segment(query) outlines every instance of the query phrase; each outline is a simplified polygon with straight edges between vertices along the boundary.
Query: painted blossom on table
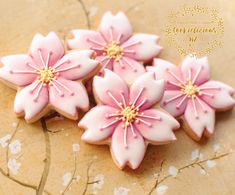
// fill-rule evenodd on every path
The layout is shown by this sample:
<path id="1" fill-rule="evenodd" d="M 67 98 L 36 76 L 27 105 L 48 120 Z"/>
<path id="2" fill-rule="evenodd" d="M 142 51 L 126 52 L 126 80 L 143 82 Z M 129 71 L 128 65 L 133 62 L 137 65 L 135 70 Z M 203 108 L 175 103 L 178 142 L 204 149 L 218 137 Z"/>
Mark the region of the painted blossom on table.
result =
<path id="1" fill-rule="evenodd" d="M 10 158 L 7 164 L 8 167 L 11 173 L 13 173 L 15 176 L 17 174 L 19 169 L 20 169 L 21 165 L 22 164 L 15 159 Z"/>
<path id="2" fill-rule="evenodd" d="M 8 146 L 8 142 L 11 138 L 11 134 L 7 134 L 1 138 L 0 139 L 0 143 L 3 148 L 7 147 Z"/>
<path id="3" fill-rule="evenodd" d="M 118 187 L 114 189 L 114 193 L 112 194 L 117 195 L 128 195 L 128 194 L 130 190 L 131 189 L 126 188 L 121 186 L 122 187 Z"/>
<path id="4" fill-rule="evenodd" d="M 98 190 L 102 189 L 102 186 L 103 188 L 105 178 L 103 174 L 99 174 L 95 176 L 94 179 L 94 184 L 92 185 L 93 193 L 93 194 L 97 194 L 98 192 Z"/>
<path id="5" fill-rule="evenodd" d="M 20 140 L 16 140 L 12 141 L 9 145 L 10 152 L 13 154 L 17 154 L 17 153 L 21 152 L 21 148 L 22 144 L 21 144 Z"/>

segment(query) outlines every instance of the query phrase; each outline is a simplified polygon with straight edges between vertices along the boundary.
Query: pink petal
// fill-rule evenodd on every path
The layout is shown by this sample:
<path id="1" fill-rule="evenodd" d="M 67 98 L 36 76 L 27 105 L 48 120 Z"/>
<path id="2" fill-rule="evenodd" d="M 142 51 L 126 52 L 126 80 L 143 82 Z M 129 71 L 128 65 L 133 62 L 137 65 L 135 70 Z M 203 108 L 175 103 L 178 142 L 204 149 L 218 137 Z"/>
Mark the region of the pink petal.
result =
<path id="1" fill-rule="evenodd" d="M 182 94 L 181 96 L 181 91 L 177 90 L 165 90 L 163 98 L 161 102 L 161 104 L 162 108 L 163 108 L 173 116 L 176 117 L 178 117 L 184 113 L 188 100 L 189 99 Z"/>
<path id="2" fill-rule="evenodd" d="M 210 94 L 213 96 L 204 95 L 202 94 L 201 99 L 203 100 L 212 107 L 219 110 L 226 110 L 232 108 L 235 104 L 234 98 L 232 97 L 234 93 L 235 92 L 233 88 L 221 82 L 217 81 L 209 81 L 200 86 L 202 93 L 204 92 L 205 92 L 210 95 Z"/>
<path id="3" fill-rule="evenodd" d="M 125 147 L 125 142 L 124 144 L 125 136 L 125 132 L 121 124 L 116 127 L 116 128 L 112 136 L 111 150 L 113 158 L 119 167 L 123 169 L 126 164 L 128 165 L 133 169 L 134 169 L 138 168 L 144 157 L 144 156 L 146 149 L 146 145 L 143 138 L 139 133 L 140 132 L 136 131 L 137 137 L 135 138 L 131 132 L 131 131 L 128 127 L 126 139 L 128 147 Z"/>
<path id="4" fill-rule="evenodd" d="M 214 130 L 215 120 L 215 111 L 205 103 L 204 102 L 199 100 L 202 103 L 200 104 L 195 98 L 195 108 L 197 109 L 194 109 L 193 102 L 192 100 L 189 100 L 184 115 L 185 120 L 190 128 L 191 128 L 193 132 L 196 136 L 197 138 L 201 138 L 202 135 L 205 130 L 210 134 L 213 134 Z M 202 107 L 203 105 L 203 109 Z"/>
<path id="5" fill-rule="evenodd" d="M 95 76 L 93 81 L 93 85 L 95 96 L 97 97 L 98 101 L 116 108 L 120 108 L 120 103 L 124 104 L 123 99 L 124 98 L 127 103 L 128 97 L 128 87 L 124 80 L 120 78 L 117 74 L 107 69 L 105 69 L 104 72 L 104 76 Z M 122 95 L 123 93 L 123 98 L 122 99 Z"/>
<path id="6" fill-rule="evenodd" d="M 162 47 L 157 44 L 159 37 L 154 35 L 148 34 L 136 34 L 132 36 L 121 46 L 125 48 L 124 51 L 124 53 L 125 55 L 140 61 L 148 61 L 155 57 L 161 51 Z M 131 45 L 133 46 L 128 46 Z"/>
<path id="7" fill-rule="evenodd" d="M 132 84 L 137 78 L 145 72 L 144 66 L 138 62 L 127 57 L 123 57 L 120 61 L 114 61 L 113 68 L 115 73 L 116 73 L 122 77 L 128 84 Z"/>
<path id="8" fill-rule="evenodd" d="M 100 55 L 96 57 L 95 60 L 99 61 L 102 67 L 100 71 L 101 72 L 106 68 L 112 70 L 113 70 L 113 61 L 115 60 L 108 58 L 109 57 L 102 55 Z"/>
<path id="9" fill-rule="evenodd" d="M 131 102 L 137 106 L 141 104 L 140 110 L 143 110 L 155 105 L 157 103 L 160 101 L 163 95 L 164 91 L 164 80 L 156 80 L 153 72 L 147 72 L 140 76 L 133 84 L 130 88 L 130 102 Z M 146 102 L 144 103 L 142 105 L 142 102 Z"/>
<path id="10" fill-rule="evenodd" d="M 49 90 L 50 96 L 50 102 L 54 107 L 54 108 L 63 115 L 67 114 L 66 115 L 66 117 L 73 119 L 77 119 L 78 115 L 78 113 L 77 109 L 79 108 L 85 111 L 89 108 L 89 101 L 87 93 L 84 86 L 81 83 L 64 79 L 62 78 L 58 78 L 57 80 L 53 81 L 53 85 L 51 86 Z"/>
<path id="11" fill-rule="evenodd" d="M 118 37 L 120 37 L 120 40 L 119 40 L 121 43 L 128 39 L 132 34 L 132 28 L 130 23 L 127 17 L 123 12 L 119 12 L 115 15 L 111 15 L 113 14 L 109 11 L 105 13 L 102 18 L 99 29 L 100 31 L 103 35 L 107 42 L 116 41 L 118 41 Z"/>
<path id="12" fill-rule="evenodd" d="M 173 130 L 179 128 L 180 124 L 173 117 L 167 113 L 160 111 L 156 109 L 151 109 L 143 111 L 143 116 L 139 118 L 152 125 L 150 126 L 149 126 L 141 122 L 135 123 L 136 128 L 139 130 L 143 137 L 147 139 L 150 142 L 154 144 L 164 144 L 176 140 L 176 138 L 173 132 Z M 156 117 L 154 118 L 149 118 L 151 117 Z"/>
<path id="13" fill-rule="evenodd" d="M 101 34 L 98 32 L 90 30 L 74 30 L 72 31 L 73 39 L 71 39 L 67 40 L 67 44 L 70 50 L 71 49 L 81 49 L 79 50 L 86 49 L 92 49 L 98 53 L 99 55 L 103 53 L 103 46 L 107 44 L 106 43 Z M 98 49 L 95 49 L 96 48 Z"/>
<path id="14" fill-rule="evenodd" d="M 90 143 L 96 143 L 102 141 L 103 141 L 109 137 L 110 137 L 113 132 L 114 128 L 118 125 L 118 121 L 116 124 L 112 122 L 116 119 L 113 117 L 108 117 L 109 114 L 113 114 L 117 111 L 115 108 L 107 106 L 97 106 L 93 108 L 81 119 L 81 120 L 78 125 L 78 126 L 86 129 L 86 130 L 82 136 L 82 140 L 83 140 Z"/>
<path id="15" fill-rule="evenodd" d="M 184 60 L 182 64 L 181 68 L 183 75 L 184 79 L 186 80 L 190 77 L 192 78 L 189 80 L 195 81 L 194 83 L 198 85 L 199 85 L 209 80 L 210 78 L 210 68 L 208 63 L 208 59 L 207 57 L 199 58 L 197 59 L 193 57 L 187 56 Z M 189 75 L 191 74 L 191 76 Z M 191 73 L 190 72 L 191 70 Z"/>
<path id="16" fill-rule="evenodd" d="M 86 77 L 97 69 L 99 62 L 95 60 L 91 59 L 91 58 L 94 53 L 93 51 L 89 50 L 85 50 L 81 51 L 75 51 L 67 54 L 53 67 L 59 67 L 55 69 L 58 71 L 59 71 L 60 76 L 69 80 L 73 80 L 84 79 L 84 77 Z M 67 60 L 67 64 L 62 62 L 66 62 Z"/>
<path id="17" fill-rule="evenodd" d="M 38 33 L 34 36 L 30 49 L 30 52 L 32 56 L 35 63 L 36 64 L 41 67 L 44 67 L 46 64 L 48 59 L 48 66 L 52 66 L 60 59 L 61 59 L 64 54 L 64 48 L 62 43 L 58 36 L 53 32 L 51 32 L 46 36 L 44 38 L 44 36 Z M 41 53 L 41 57 L 40 55 Z"/>
<path id="18" fill-rule="evenodd" d="M 1 58 L 1 62 L 2 62 L 4 66 L 1 68 L 0 69 L 0 78 L 1 78 L 11 83 L 22 87 L 23 86 L 30 84 L 35 80 L 37 76 L 36 74 L 28 73 L 27 74 L 23 73 L 13 73 L 13 71 L 33 71 L 33 69 L 26 64 L 29 63 L 33 64 L 31 57 L 27 55 L 10 55 L 12 56 L 8 56 Z"/>
<path id="19" fill-rule="evenodd" d="M 33 122 L 40 118 L 40 117 L 39 113 L 43 111 L 45 109 L 48 104 L 48 88 L 41 85 L 43 84 L 39 83 L 38 86 L 36 80 L 35 82 L 29 85 L 18 92 L 15 99 L 14 104 L 14 112 L 19 115 L 25 114 L 25 120 L 32 122 Z M 37 86 L 36 88 L 34 87 Z"/>
<path id="20" fill-rule="evenodd" d="M 179 85 L 183 83 L 181 82 L 184 82 L 180 68 L 179 68 L 175 65 L 167 61 L 160 59 L 155 58 L 153 64 L 153 66 L 148 66 L 146 69 L 151 72 L 151 71 L 155 72 L 157 79 L 164 79 L 165 81 L 165 89 L 168 90 L 176 90 L 180 89 L 180 87 Z"/>

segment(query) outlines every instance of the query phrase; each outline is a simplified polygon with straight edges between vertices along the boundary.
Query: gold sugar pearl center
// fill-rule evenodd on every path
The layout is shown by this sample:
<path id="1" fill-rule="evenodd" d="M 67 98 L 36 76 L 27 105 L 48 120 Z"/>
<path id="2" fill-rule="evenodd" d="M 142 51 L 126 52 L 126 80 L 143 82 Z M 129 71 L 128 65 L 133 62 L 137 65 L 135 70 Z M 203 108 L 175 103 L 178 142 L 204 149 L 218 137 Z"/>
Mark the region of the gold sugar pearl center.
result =
<path id="1" fill-rule="evenodd" d="M 40 75 L 40 76 L 39 80 L 45 84 L 49 84 L 50 82 L 56 78 L 55 71 L 55 69 L 51 67 L 47 68 L 42 68 L 39 73 Z"/>
<path id="2" fill-rule="evenodd" d="M 128 106 L 124 108 L 121 113 L 122 115 L 122 120 L 126 122 L 128 124 L 132 123 L 135 119 L 138 114 L 138 112 L 135 108 Z"/>
<path id="3" fill-rule="evenodd" d="M 192 97 L 196 95 L 199 91 L 199 90 L 196 85 L 195 85 L 190 81 L 182 88 L 182 92 L 187 95 L 189 96 L 187 97 Z"/>
<path id="4" fill-rule="evenodd" d="M 106 51 L 107 55 L 111 58 L 119 60 L 122 56 L 123 54 L 123 48 L 121 47 L 120 46 L 117 42 L 114 41 L 112 42 L 107 46 Z"/>

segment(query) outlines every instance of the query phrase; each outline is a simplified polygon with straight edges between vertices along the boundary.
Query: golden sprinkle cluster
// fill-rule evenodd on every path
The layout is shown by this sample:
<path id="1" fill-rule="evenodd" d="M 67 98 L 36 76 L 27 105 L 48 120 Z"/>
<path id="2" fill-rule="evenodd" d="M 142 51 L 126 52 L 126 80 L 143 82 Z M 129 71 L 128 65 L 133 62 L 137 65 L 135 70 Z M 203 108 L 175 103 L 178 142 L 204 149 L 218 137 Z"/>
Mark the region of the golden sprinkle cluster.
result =
<path id="1" fill-rule="evenodd" d="M 138 114 L 139 114 L 136 108 L 129 106 L 125 107 L 121 112 L 122 116 L 122 121 L 125 121 L 127 125 L 128 125 L 133 122 Z"/>
<path id="2" fill-rule="evenodd" d="M 56 72 L 54 68 L 52 67 L 48 67 L 50 68 L 44 68 L 40 69 L 39 74 L 39 81 L 45 84 L 50 84 L 51 81 L 56 79 Z"/>
<path id="3" fill-rule="evenodd" d="M 105 52 L 105 54 L 109 56 L 111 58 L 115 59 L 115 61 L 118 61 L 122 58 L 123 54 L 123 49 L 118 42 L 114 41 L 113 41 L 107 45 L 105 49 L 106 54 Z"/>
<path id="4" fill-rule="evenodd" d="M 193 97 L 194 98 L 199 92 L 199 88 L 198 90 L 197 85 L 193 84 L 192 81 L 188 81 L 181 89 L 182 93 L 185 94 L 189 97 Z"/>

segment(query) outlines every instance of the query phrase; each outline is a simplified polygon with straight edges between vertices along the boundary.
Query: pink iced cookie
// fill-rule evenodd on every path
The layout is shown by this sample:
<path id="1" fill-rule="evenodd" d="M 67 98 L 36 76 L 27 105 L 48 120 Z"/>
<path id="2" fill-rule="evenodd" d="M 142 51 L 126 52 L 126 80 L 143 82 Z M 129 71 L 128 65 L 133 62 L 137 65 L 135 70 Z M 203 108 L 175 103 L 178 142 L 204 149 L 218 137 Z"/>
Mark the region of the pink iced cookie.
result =
<path id="1" fill-rule="evenodd" d="M 94 50 L 97 54 L 97 61 L 98 59 L 104 68 L 108 68 L 112 70 L 116 73 L 120 75 L 127 83 L 132 83 L 137 77 L 145 72 L 144 67 L 141 62 L 145 62 L 150 60 L 154 57 L 160 52 L 161 48 L 157 43 L 159 37 L 154 35 L 148 34 L 133 34 L 132 27 L 127 17 L 123 12 L 118 12 L 115 16 L 110 12 L 106 12 L 103 16 L 100 24 L 98 32 L 90 30 L 72 30 L 73 39 L 67 40 L 68 47 L 71 49 L 90 49 Z"/>
<path id="2" fill-rule="evenodd" d="M 30 49 L 29 54 L 10 55 L 0 59 L 4 66 L 0 70 L 0 78 L 7 84 L 18 89 L 14 104 L 14 110 L 16 114 L 20 116 L 25 115 L 25 120 L 28 122 L 33 122 L 37 120 L 50 110 L 53 109 L 65 116 L 72 119 L 77 119 L 78 115 L 78 108 L 86 111 L 89 107 L 89 102 L 86 90 L 80 81 L 96 73 L 98 66 L 98 61 L 91 59 L 94 53 L 90 50 L 82 51 L 77 51 L 66 54 L 62 42 L 55 33 L 51 32 L 45 37 L 40 34 L 36 34 L 33 39 Z"/>
<path id="3" fill-rule="evenodd" d="M 105 68 L 104 72 L 104 76 L 95 76 L 94 79 L 93 84 L 95 96 L 99 104 L 88 112 L 81 120 L 78 126 L 86 129 L 86 130 L 82 137 L 82 140 L 94 144 L 109 144 L 111 148 L 111 152 L 114 160 L 119 168 L 123 168 L 127 165 L 134 169 L 138 168 L 144 156 L 148 143 L 155 144 L 165 144 L 177 140 L 172 130 L 179 128 L 179 123 L 171 116 L 167 113 L 154 108 L 154 105 L 160 101 L 163 95 L 164 89 L 164 80 L 155 80 L 154 73 L 146 73 L 141 76 L 129 87 L 124 80 L 115 73 Z"/>
<path id="4" fill-rule="evenodd" d="M 223 111 L 232 108 L 235 104 L 233 97 L 234 92 L 233 88 L 221 82 L 210 80 L 210 72 L 207 57 L 197 59 L 197 58 L 188 56 L 184 60 L 180 68 L 169 62 L 159 59 L 154 59 L 154 66 L 146 68 L 149 71 L 154 71 L 157 78 L 165 80 L 165 92 L 161 103 L 162 107 L 175 117 L 180 117 L 181 115 L 184 121 L 185 129 L 195 141 L 199 141 L 203 134 L 207 137 L 211 136 L 214 132 L 215 120 L 215 111 Z"/>

